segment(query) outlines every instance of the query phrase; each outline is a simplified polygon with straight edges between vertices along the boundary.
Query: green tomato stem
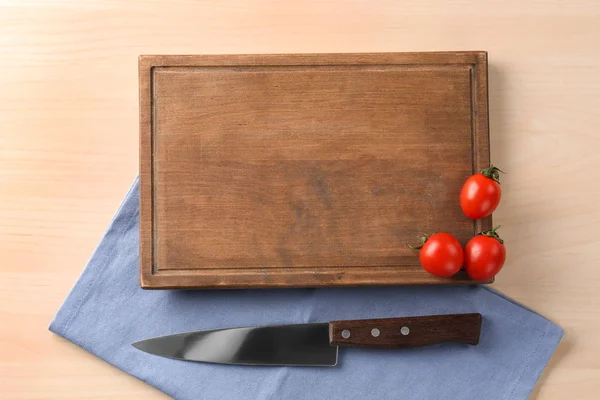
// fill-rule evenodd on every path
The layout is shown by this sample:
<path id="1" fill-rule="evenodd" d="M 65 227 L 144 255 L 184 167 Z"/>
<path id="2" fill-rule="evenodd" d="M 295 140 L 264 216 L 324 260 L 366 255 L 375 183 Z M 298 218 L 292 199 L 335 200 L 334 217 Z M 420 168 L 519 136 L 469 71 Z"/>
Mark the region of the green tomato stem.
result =
<path id="1" fill-rule="evenodd" d="M 413 250 L 420 250 L 424 245 L 427 241 L 429 239 L 430 235 L 426 233 L 421 233 L 421 236 L 418 235 L 417 238 L 419 239 L 420 243 L 418 246 L 413 246 L 409 244 L 408 247 Z"/>
<path id="2" fill-rule="evenodd" d="M 489 178 L 494 180 L 500 184 L 499 177 L 500 177 L 500 173 L 506 173 L 493 165 L 489 165 L 491 166 L 487 168 L 482 170 L 481 174 Z"/>
<path id="3" fill-rule="evenodd" d="M 504 242 L 497 233 L 496 231 L 500 228 L 500 225 L 498 225 L 490 230 L 482 232 L 479 234 L 486 236 L 491 237 L 497 240 L 502 244 L 504 243 Z"/>

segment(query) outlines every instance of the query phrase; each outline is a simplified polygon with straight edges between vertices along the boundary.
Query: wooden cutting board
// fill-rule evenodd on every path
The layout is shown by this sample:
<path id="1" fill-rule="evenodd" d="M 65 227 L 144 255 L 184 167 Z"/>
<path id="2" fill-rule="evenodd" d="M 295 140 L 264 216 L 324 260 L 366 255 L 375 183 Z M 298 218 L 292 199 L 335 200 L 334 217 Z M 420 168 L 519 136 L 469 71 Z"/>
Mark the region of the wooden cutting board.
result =
<path id="1" fill-rule="evenodd" d="M 492 227 L 490 218 L 475 223 L 464 216 L 459 205 L 459 191 L 467 176 L 489 165 L 487 58 L 486 52 L 449 52 L 439 53 L 145 56 L 139 57 L 141 166 L 140 225 L 141 286 L 145 288 L 233 288 L 472 283 L 463 272 L 447 280 L 429 275 L 419 265 L 417 253 L 407 247 L 420 232 L 446 231 L 455 235 L 463 244 L 478 231 Z"/>

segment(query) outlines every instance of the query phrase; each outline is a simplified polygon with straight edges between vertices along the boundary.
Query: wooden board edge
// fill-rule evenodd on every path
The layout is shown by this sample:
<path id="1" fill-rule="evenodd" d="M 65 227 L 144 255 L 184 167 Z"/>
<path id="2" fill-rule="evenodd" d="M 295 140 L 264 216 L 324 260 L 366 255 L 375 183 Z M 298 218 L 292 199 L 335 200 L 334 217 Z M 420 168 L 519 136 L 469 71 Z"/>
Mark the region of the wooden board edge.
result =
<path id="1" fill-rule="evenodd" d="M 340 267 L 324 268 L 308 273 L 301 269 L 275 269 L 269 274 L 265 274 L 265 269 L 245 269 L 242 273 L 238 270 L 222 271 L 201 270 L 160 272 L 145 280 L 144 289 L 230 289 L 303 288 L 362 286 L 393 286 L 432 285 L 470 285 L 493 282 L 493 279 L 485 282 L 476 282 L 471 280 L 463 270 L 451 278 L 441 278 L 431 275 L 423 270 L 420 266 L 403 266 L 401 271 L 392 267 L 378 267 L 366 273 L 359 267 L 348 268 Z"/>
<path id="2" fill-rule="evenodd" d="M 473 111 L 473 147 L 474 151 L 473 162 L 473 172 L 476 173 L 490 166 L 491 161 L 490 146 L 489 115 L 488 71 L 488 52 L 479 52 L 473 69 L 474 77 L 473 81 L 474 87 L 472 100 L 474 104 Z M 492 216 L 479 220 L 475 222 L 475 235 L 483 231 L 491 229 L 493 223 Z"/>
<path id="3" fill-rule="evenodd" d="M 225 66 L 234 66 L 269 65 L 273 66 L 284 65 L 338 65 L 403 64 L 417 64 L 421 65 L 434 64 L 474 64 L 478 63 L 485 51 L 444 51 L 440 52 L 399 52 L 377 53 L 312 53 L 248 54 L 205 54 L 187 55 L 183 54 L 163 55 L 139 55 L 140 63 L 146 66 L 165 67 Z"/>
<path id="4" fill-rule="evenodd" d="M 153 275 L 153 229 L 152 158 L 153 151 L 152 146 L 152 74 L 153 62 L 152 58 L 140 56 L 138 60 L 139 76 L 139 140 L 140 152 L 139 205 L 139 219 L 140 237 L 139 245 L 140 267 L 140 281 L 141 287 L 152 286 L 151 282 Z"/>

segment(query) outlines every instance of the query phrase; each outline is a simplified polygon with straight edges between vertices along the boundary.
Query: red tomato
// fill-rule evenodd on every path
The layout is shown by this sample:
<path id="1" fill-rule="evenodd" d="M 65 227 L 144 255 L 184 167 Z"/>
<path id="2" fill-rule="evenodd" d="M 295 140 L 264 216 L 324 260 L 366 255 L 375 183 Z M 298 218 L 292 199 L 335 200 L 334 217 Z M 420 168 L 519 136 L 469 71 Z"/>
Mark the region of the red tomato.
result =
<path id="1" fill-rule="evenodd" d="M 420 249 L 419 258 L 422 267 L 428 272 L 439 277 L 450 277 L 459 271 L 463 265 L 464 257 L 463 248 L 455 237 L 450 234 L 441 232 L 428 237 L 429 236 L 421 237 L 422 245 L 414 249 Z"/>
<path id="2" fill-rule="evenodd" d="M 493 166 L 489 168 L 485 169 L 481 173 L 473 175 L 467 179 L 460 193 L 460 201 L 461 207 L 466 216 L 475 220 L 484 218 L 492 214 L 500 202 L 501 196 L 501 188 L 499 182 L 499 174 L 500 170 Z"/>
<path id="3" fill-rule="evenodd" d="M 489 231 L 483 233 L 472 238 L 467 244 L 465 248 L 465 269 L 470 278 L 477 281 L 484 281 L 492 278 L 500 271 L 504 264 L 506 257 L 506 251 L 502 239 L 497 235 L 496 230 L 500 227 L 497 227 Z"/>

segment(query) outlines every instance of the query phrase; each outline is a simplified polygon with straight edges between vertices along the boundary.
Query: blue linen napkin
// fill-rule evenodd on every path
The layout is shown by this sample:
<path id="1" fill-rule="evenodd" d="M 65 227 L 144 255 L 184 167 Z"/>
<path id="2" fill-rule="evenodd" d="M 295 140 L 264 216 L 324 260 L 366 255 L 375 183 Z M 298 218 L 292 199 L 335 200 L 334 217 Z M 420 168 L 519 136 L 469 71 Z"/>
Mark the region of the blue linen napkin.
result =
<path id="1" fill-rule="evenodd" d="M 564 331 L 552 322 L 483 286 L 407 287 L 201 291 L 142 290 L 139 285 L 138 218 L 138 182 L 137 178 L 87 266 L 50 325 L 50 330 L 115 366 L 177 399 L 420 399 L 526 399 L 561 338 Z M 134 348 L 131 343 L 151 337 L 187 331 L 242 326 L 404 316 L 479 312 L 484 316 L 479 346 L 448 344 L 410 350 L 340 349 L 338 367 L 263 367 L 231 366 L 178 361 L 150 355 Z"/>

